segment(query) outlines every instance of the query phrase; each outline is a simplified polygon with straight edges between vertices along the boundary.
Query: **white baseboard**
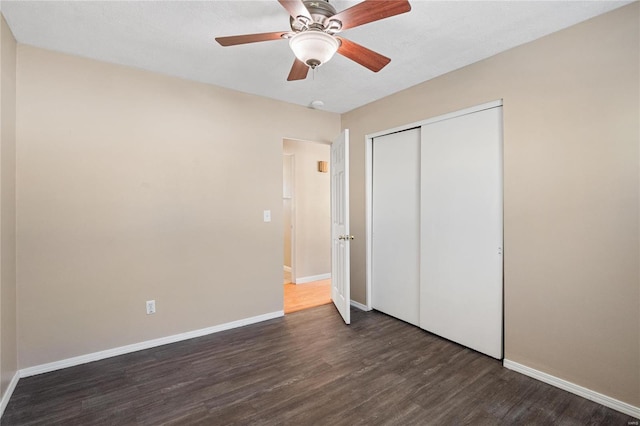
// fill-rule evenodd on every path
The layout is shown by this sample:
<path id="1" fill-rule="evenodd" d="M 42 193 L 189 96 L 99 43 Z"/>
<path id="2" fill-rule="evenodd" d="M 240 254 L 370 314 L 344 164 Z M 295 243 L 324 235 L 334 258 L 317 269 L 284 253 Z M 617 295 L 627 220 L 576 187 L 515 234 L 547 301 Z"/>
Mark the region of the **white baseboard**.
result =
<path id="1" fill-rule="evenodd" d="M 289 266 L 283 265 L 283 268 L 284 272 L 291 272 L 291 267 Z"/>
<path id="2" fill-rule="evenodd" d="M 636 407 L 627 403 L 620 401 L 608 396 L 548 374 L 543 372 L 509 360 L 504 359 L 503 366 L 509 369 L 562 389 L 605 406 L 636 418 L 640 418 L 640 407 Z"/>
<path id="3" fill-rule="evenodd" d="M 367 306 L 353 300 L 350 301 L 351 306 L 352 306 L 363 311 L 369 311 L 372 309 L 367 308 Z"/>
<path id="4" fill-rule="evenodd" d="M 1 399 L 0 404 L 0 418 L 1 418 L 8 403 L 14 391 L 20 377 L 20 373 L 17 371 L 14 375 Z"/>
<path id="5" fill-rule="evenodd" d="M 323 274 L 311 276 L 296 278 L 295 283 L 296 284 L 302 284 L 321 280 L 330 279 L 331 277 L 331 273 L 325 273 L 327 274 Z"/>
<path id="6" fill-rule="evenodd" d="M 20 377 L 28 377 L 86 363 L 155 347 L 223 331 L 268 320 L 284 316 L 284 311 L 278 311 L 243 319 L 206 328 L 187 332 L 142 342 L 97 352 L 49 363 L 26 368 L 20 370 Z"/>

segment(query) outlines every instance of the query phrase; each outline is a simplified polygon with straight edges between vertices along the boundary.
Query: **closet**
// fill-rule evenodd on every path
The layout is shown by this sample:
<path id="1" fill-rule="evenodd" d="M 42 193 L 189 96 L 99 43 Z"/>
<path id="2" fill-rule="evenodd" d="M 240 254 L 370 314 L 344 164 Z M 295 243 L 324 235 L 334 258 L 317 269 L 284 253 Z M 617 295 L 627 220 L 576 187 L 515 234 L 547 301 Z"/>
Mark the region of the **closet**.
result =
<path id="1" fill-rule="evenodd" d="M 432 119 L 410 126 L 371 137 L 370 242 L 370 282 L 372 307 L 431 332 L 496 358 L 502 358 L 503 324 L 503 256 L 502 135 L 502 102 L 494 102 Z"/>

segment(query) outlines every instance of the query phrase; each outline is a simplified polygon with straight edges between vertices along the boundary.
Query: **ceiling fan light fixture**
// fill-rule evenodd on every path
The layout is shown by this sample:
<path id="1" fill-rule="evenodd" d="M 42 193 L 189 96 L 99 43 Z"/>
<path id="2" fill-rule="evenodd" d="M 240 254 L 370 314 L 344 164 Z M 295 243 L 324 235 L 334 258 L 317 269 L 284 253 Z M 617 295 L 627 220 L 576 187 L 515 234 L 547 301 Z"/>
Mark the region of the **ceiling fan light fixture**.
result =
<path id="1" fill-rule="evenodd" d="M 307 30 L 294 35 L 289 42 L 291 48 L 297 58 L 304 63 L 313 69 L 329 61 L 339 48 L 340 42 L 334 37 L 322 31 L 316 30 Z"/>

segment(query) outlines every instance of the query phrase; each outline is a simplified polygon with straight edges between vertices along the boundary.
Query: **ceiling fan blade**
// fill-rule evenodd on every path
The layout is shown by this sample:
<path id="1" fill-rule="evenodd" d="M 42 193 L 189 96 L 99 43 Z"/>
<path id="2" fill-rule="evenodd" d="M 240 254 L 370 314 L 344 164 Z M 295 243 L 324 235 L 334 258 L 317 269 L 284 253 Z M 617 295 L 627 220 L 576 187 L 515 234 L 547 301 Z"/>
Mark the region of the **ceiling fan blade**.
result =
<path id="1" fill-rule="evenodd" d="M 332 19 L 336 19 L 342 21 L 342 30 L 352 28 L 372 22 L 411 11 L 411 6 L 407 0 L 364 0 L 364 1 L 333 16 Z"/>
<path id="2" fill-rule="evenodd" d="M 216 37 L 215 39 L 220 45 L 225 46 L 230 46 L 251 43 L 283 39 L 283 35 L 290 33 L 285 31 L 283 32 L 276 32 L 266 33 L 250 34 L 233 36 L 221 37 Z"/>
<path id="3" fill-rule="evenodd" d="M 337 53 L 348 58 L 369 69 L 374 72 L 378 72 L 388 64 L 391 60 L 391 59 L 380 54 L 345 38 L 337 37 L 342 42 L 338 49 Z"/>
<path id="4" fill-rule="evenodd" d="M 301 0 L 278 0 L 281 5 L 288 11 L 291 17 L 295 18 L 298 16 L 303 16 L 307 18 L 312 22 L 312 18 L 308 10 Z"/>
<path id="5" fill-rule="evenodd" d="M 308 76 L 309 67 L 305 63 L 296 58 L 286 81 L 303 80 Z"/>

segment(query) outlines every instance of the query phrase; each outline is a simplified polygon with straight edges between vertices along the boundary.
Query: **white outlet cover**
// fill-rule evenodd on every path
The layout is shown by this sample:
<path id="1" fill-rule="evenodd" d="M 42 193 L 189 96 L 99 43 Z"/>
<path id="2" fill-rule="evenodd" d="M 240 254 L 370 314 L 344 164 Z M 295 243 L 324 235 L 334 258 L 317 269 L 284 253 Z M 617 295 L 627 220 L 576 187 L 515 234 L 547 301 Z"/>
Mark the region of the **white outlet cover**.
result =
<path id="1" fill-rule="evenodd" d="M 264 222 L 270 222 L 271 220 L 271 211 L 269 210 L 264 210 L 263 214 Z"/>

